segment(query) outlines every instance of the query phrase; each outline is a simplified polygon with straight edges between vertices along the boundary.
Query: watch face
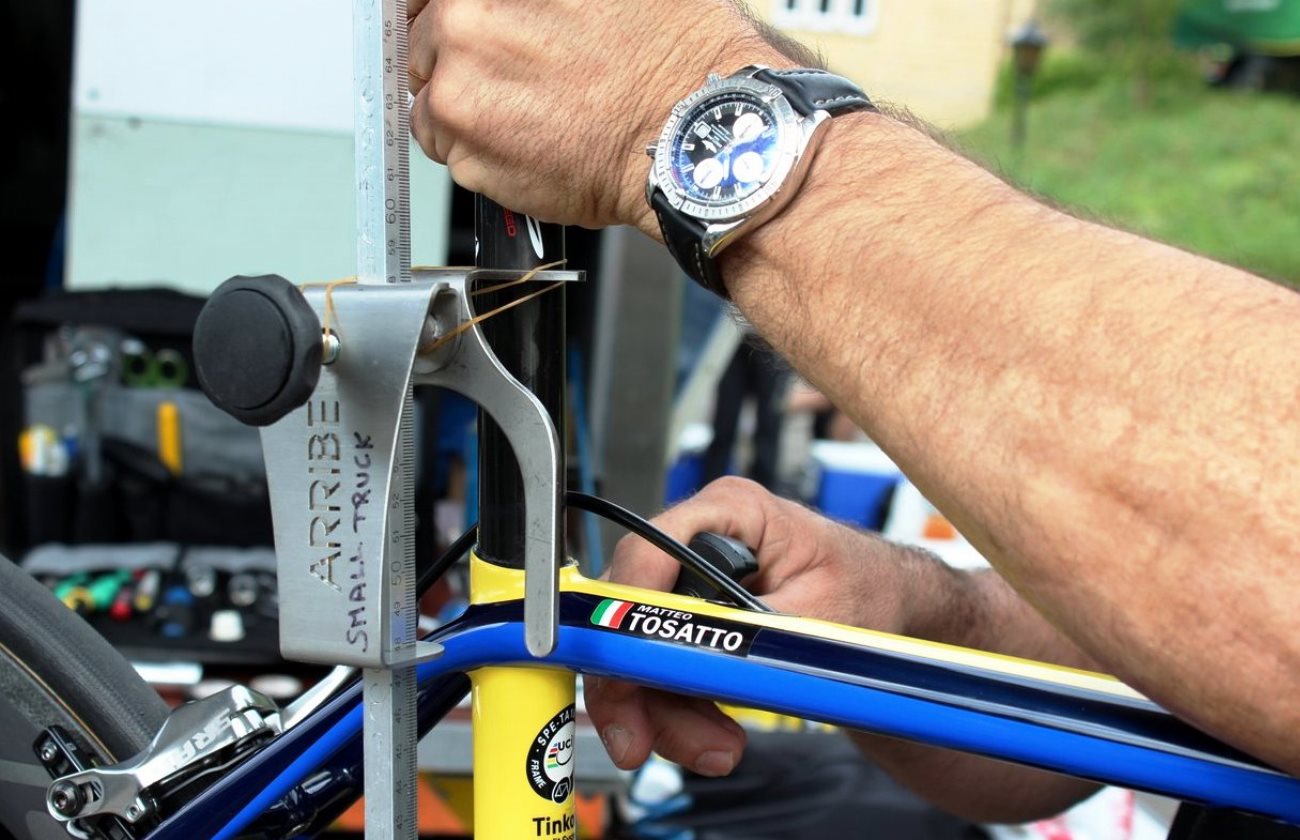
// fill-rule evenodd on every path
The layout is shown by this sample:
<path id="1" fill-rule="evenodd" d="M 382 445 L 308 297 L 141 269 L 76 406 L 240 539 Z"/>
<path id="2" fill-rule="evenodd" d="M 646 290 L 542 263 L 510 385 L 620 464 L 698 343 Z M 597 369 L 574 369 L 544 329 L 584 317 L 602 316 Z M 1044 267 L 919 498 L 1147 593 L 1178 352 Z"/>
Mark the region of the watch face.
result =
<path id="1" fill-rule="evenodd" d="M 772 109 L 758 97 L 741 92 L 722 94 L 702 101 L 684 115 L 672 140 L 671 151 L 671 174 L 687 199 L 708 206 L 722 206 L 741 201 L 756 192 L 772 177 L 779 155 L 780 127 Z"/>

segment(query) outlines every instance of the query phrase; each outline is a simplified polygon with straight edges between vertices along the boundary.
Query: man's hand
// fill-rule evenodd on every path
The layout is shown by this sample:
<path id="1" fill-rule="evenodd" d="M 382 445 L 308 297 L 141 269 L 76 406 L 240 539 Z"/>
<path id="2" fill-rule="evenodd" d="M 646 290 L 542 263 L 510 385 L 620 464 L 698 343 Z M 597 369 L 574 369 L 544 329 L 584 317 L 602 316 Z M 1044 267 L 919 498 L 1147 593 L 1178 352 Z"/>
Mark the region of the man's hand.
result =
<path id="1" fill-rule="evenodd" d="M 706 487 L 696 497 L 655 519 L 656 525 L 683 543 L 705 530 L 736 538 L 755 549 L 760 570 L 744 584 L 778 611 L 898 633 L 908 630 L 907 604 L 920 602 L 909 593 L 922 561 L 908 550 L 832 522 L 794 503 L 771 495 L 754 482 L 726 477 Z M 705 776 L 729 774 L 746 744 L 743 730 L 710 703 L 607 680 L 588 679 L 585 684 L 589 712 L 614 762 L 625 769 L 641 765 L 652 750 Z M 612 582 L 662 590 L 672 589 L 680 569 L 677 563 L 638 537 L 626 537 L 617 547 L 609 573 Z"/>
<path id="2" fill-rule="evenodd" d="M 743 583 L 776 610 L 845 624 L 1079 666 L 1092 664 L 1025 603 L 995 573 L 967 574 L 952 570 L 930 555 L 839 525 L 797 504 L 775 497 L 751 481 L 725 477 L 655 520 L 656 525 L 683 543 L 704 530 L 737 538 L 756 550 L 760 570 Z M 982 822 L 1016 822 L 1054 815 L 1095 791 L 1093 784 L 998 762 L 870 735 L 854 734 L 857 744 L 901 783 L 949 811 Z M 745 732 L 710 701 L 678 696 L 615 681 L 588 677 L 584 683 L 588 710 L 614 763 L 626 770 L 640 765 L 652 750 L 704 776 L 726 775 L 735 767 L 745 746 Z M 627 537 L 616 548 L 609 576 L 616 583 L 666 590 L 675 585 L 678 563 L 637 537 Z"/>
<path id="3" fill-rule="evenodd" d="M 789 66 L 730 0 L 657 0 L 653 3 L 595 3 L 578 0 L 431 0 L 407 0 L 410 23 L 409 86 L 416 98 L 411 117 L 412 132 L 427 155 L 448 165 L 457 184 L 542 220 L 594 227 L 632 223 L 651 235 L 656 229 L 643 196 L 649 167 L 644 146 L 656 138 L 674 103 L 702 84 L 708 72 L 730 73 L 749 63 Z"/>

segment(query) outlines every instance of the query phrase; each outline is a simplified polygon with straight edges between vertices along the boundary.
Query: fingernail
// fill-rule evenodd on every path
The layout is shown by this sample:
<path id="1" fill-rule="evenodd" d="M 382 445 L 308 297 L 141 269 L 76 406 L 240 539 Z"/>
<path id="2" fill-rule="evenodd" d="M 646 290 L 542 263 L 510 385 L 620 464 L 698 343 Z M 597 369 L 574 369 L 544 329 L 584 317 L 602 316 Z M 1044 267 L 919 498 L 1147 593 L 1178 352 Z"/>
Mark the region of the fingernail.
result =
<path id="1" fill-rule="evenodd" d="M 714 777 L 724 776 L 730 773 L 734 768 L 736 761 L 734 754 L 730 752 L 714 750 L 703 753 L 696 761 L 693 768 L 696 773 L 703 776 Z"/>
<path id="2" fill-rule="evenodd" d="M 604 729 L 601 735 L 602 742 L 611 758 L 616 764 L 620 764 L 624 760 L 631 745 L 632 739 L 631 734 L 624 726 L 613 724 Z"/>

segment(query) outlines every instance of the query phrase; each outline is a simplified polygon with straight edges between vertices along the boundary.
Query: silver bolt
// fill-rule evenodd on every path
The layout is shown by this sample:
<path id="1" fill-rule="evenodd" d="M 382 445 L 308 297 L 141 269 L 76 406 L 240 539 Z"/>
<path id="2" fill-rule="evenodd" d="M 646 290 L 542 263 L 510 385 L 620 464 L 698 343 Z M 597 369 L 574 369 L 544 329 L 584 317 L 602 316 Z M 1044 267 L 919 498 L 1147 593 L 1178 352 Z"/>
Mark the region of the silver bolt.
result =
<path id="1" fill-rule="evenodd" d="M 139 818 L 141 812 L 139 807 L 133 805 L 127 808 L 126 816 L 133 821 Z"/>
<path id="2" fill-rule="evenodd" d="M 341 344 L 337 336 L 333 331 L 327 334 L 323 334 L 323 345 L 322 364 L 329 365 L 335 362 L 339 355 L 341 348 Z"/>
<path id="3" fill-rule="evenodd" d="M 54 760 L 57 754 L 56 748 L 52 743 L 48 743 L 41 748 L 40 757 L 43 762 L 50 762 Z"/>
<path id="4" fill-rule="evenodd" d="M 66 818 L 75 817 L 81 810 L 84 804 L 84 800 L 80 788 L 69 782 L 61 781 L 54 784 L 49 793 L 49 801 L 57 814 Z"/>
<path id="5" fill-rule="evenodd" d="M 422 329 L 418 346 L 421 348 L 426 348 L 442 338 L 446 331 L 443 327 L 443 324 L 434 316 L 431 313 L 426 319 Z"/>

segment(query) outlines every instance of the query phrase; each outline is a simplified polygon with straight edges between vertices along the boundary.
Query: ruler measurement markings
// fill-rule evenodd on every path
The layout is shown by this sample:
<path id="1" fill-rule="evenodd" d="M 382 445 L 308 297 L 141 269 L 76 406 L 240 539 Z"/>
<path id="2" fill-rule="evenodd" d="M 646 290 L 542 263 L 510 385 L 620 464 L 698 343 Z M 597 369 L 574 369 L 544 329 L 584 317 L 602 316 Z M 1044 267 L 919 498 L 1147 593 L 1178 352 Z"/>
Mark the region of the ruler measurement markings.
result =
<path id="1" fill-rule="evenodd" d="M 355 66 L 358 280 L 365 285 L 410 282 L 409 171 L 409 123 L 405 79 L 407 53 L 405 0 L 354 0 L 354 60 Z M 368 839 L 415 840 L 417 828 L 415 788 L 415 669 L 409 666 L 367 668 L 365 676 L 366 732 L 365 746 L 366 834 Z M 384 628 L 383 653 L 398 659 L 414 645 L 414 631 L 413 562 L 410 513 L 413 463 L 411 399 L 403 402 L 398 442 L 394 455 L 392 501 L 378 572 L 381 580 L 371 582 L 373 590 L 391 606 L 391 612 L 381 608 L 378 616 Z"/>
<path id="2" fill-rule="evenodd" d="M 404 283 L 410 281 L 409 220 L 409 113 L 406 103 L 405 69 L 407 57 L 405 0 L 354 0 L 354 46 L 356 71 L 358 206 L 358 278 L 363 283 Z"/>

